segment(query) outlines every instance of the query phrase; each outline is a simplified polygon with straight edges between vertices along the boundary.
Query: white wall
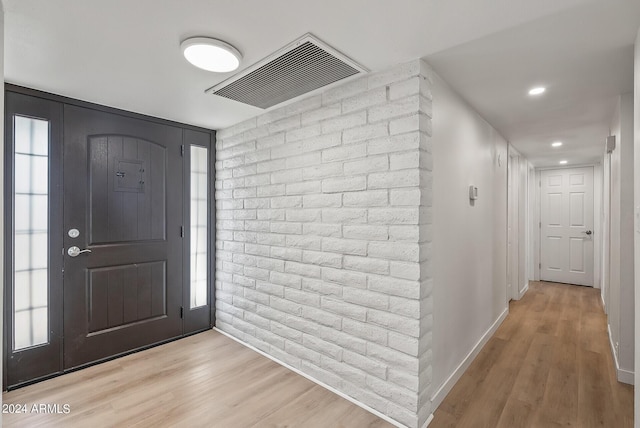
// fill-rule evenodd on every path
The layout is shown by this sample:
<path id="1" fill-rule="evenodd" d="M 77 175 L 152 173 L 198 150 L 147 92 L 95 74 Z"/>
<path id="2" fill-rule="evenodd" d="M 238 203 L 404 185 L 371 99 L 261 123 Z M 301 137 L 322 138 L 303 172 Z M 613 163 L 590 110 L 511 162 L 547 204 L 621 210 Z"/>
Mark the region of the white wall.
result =
<path id="1" fill-rule="evenodd" d="M 406 425 L 421 426 L 507 314 L 506 270 L 507 252 L 507 141 L 447 86 L 425 63 L 419 61 L 367 76 L 219 132 L 217 144 L 218 168 L 216 178 L 217 230 L 216 255 L 217 327 Z M 468 195 L 469 184 L 479 187 L 479 199 L 471 204 Z M 523 161 L 521 191 L 525 193 L 529 168 Z"/>
<path id="2" fill-rule="evenodd" d="M 431 81 L 429 68 L 418 60 L 378 73 L 370 74 L 218 132 L 216 146 L 216 327 L 385 415 L 410 427 L 421 427 L 430 415 L 432 298 L 431 221 Z M 493 221 L 486 213 L 483 222 Z"/>
<path id="3" fill-rule="evenodd" d="M 634 369 L 635 336 L 634 279 L 634 241 L 633 237 L 634 221 L 633 198 L 634 194 L 633 175 L 633 113 L 634 104 L 632 92 L 621 96 L 621 140 L 623 149 L 621 162 L 620 231 L 621 229 L 620 246 L 620 340 L 619 361 L 621 370 L 633 373 Z M 633 381 L 632 374 L 629 381 Z"/>
<path id="4" fill-rule="evenodd" d="M 434 408 L 440 403 L 461 372 L 458 367 L 472 360 L 471 356 L 485 335 L 507 312 L 506 278 L 507 244 L 507 142 L 440 78 L 436 77 L 433 87 L 433 151 L 434 159 L 433 206 L 434 220 L 433 241 L 434 287 L 433 366 Z M 478 186 L 479 198 L 472 205 L 468 197 L 468 185 Z"/>
<path id="5" fill-rule="evenodd" d="M 633 382 L 634 357 L 634 287 L 633 194 L 633 94 L 620 95 L 610 126 L 610 135 L 616 136 L 616 146 L 609 159 L 610 189 L 610 229 L 608 279 L 608 306 L 607 310 L 610 336 L 618 370 L 618 379 L 628 383 Z"/>
<path id="6" fill-rule="evenodd" d="M 634 187 L 635 219 L 635 232 L 634 237 L 635 244 L 634 265 L 635 285 L 634 289 L 635 293 L 635 309 L 640 308 L 640 29 L 635 41 L 634 82 L 634 113 L 633 117 L 634 125 Z M 635 365 L 639 370 L 635 370 L 635 385 L 640 385 L 640 345 L 640 341 L 636 341 L 635 346 Z M 635 426 L 640 428 L 640 393 L 636 392 L 635 395 Z M 635 317 L 635 331 L 640 331 L 640 317 Z"/>
<path id="7" fill-rule="evenodd" d="M 609 188 L 609 254 L 608 303 L 607 318 L 610 338 L 612 345 L 616 366 L 619 367 L 618 357 L 619 353 L 620 298 L 620 183 L 620 155 L 622 151 L 620 133 L 620 103 L 618 99 L 611 122 L 609 134 L 616 136 L 616 149 L 609 156 L 609 178 L 608 182 Z"/>

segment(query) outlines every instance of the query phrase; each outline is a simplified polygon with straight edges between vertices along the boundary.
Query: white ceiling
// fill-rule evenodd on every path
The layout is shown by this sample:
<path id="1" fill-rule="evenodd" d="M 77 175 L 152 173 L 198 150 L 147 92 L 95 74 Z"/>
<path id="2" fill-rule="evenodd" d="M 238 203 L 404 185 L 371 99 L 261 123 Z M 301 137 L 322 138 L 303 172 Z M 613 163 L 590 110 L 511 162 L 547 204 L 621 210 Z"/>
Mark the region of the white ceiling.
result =
<path id="1" fill-rule="evenodd" d="M 616 95 L 632 90 L 632 46 L 640 21 L 640 0 L 362 0 L 272 0 L 259 2 L 231 0 L 121 0 L 99 1 L 73 0 L 3 0 L 5 15 L 5 78 L 9 82 L 128 110 L 218 130 L 258 114 L 262 110 L 203 93 L 208 88 L 230 76 L 195 69 L 182 58 L 178 43 L 187 37 L 199 35 L 218 37 L 236 46 L 245 56 L 241 67 L 247 67 L 309 31 L 373 71 L 424 56 L 457 91 L 538 166 L 557 163 L 559 152 L 549 150 L 548 143 L 559 138 L 566 142 L 562 154 L 573 163 L 593 162 L 601 152 Z M 525 93 L 536 82 L 548 85 L 547 95 L 531 100 Z"/>
<path id="2" fill-rule="evenodd" d="M 604 144 L 617 95 L 633 91 L 633 46 L 640 22 L 640 1 L 608 0 L 591 2 L 502 31 L 466 43 L 429 56 L 427 61 L 472 105 L 522 153 L 537 166 L 557 165 L 560 158 L 568 160 L 570 164 L 593 163 L 604 155 Z M 528 89 L 537 85 L 547 86 L 547 93 L 538 97 L 528 96 Z M 552 149 L 549 144 L 557 139 L 564 143 L 560 149 Z"/>

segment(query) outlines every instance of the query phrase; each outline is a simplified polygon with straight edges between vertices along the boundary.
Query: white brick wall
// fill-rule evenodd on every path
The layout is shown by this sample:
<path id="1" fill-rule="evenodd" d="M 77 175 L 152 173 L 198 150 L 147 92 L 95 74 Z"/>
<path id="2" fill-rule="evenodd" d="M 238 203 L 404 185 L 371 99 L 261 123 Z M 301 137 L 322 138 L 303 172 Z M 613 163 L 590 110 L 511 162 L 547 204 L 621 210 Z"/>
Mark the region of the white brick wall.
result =
<path id="1" fill-rule="evenodd" d="M 428 256 L 431 188 L 430 132 L 431 126 L 430 71 L 422 61 L 414 61 L 383 72 L 372 74 L 218 132 L 216 174 L 216 298 L 217 327 L 412 428 L 423 424 L 430 412 L 428 400 L 431 370 L 431 276 Z"/>

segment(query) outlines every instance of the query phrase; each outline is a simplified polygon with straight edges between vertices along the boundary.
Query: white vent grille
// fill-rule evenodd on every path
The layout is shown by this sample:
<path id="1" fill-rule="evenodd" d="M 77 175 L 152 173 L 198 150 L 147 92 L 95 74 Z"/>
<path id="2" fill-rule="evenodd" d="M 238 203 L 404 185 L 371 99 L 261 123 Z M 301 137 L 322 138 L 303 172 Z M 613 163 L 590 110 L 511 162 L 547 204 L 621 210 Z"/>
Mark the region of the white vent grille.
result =
<path id="1" fill-rule="evenodd" d="M 311 35 L 307 34 L 279 51 L 206 91 L 213 94 L 261 108 L 266 109 L 367 70 Z"/>

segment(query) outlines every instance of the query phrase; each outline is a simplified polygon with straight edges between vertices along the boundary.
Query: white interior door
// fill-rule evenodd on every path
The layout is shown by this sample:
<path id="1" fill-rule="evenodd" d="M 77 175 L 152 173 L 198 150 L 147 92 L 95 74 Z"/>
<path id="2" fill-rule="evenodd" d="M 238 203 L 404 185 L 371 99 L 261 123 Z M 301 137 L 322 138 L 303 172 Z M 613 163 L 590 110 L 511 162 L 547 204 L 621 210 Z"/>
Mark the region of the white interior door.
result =
<path id="1" fill-rule="evenodd" d="M 541 192 L 540 261 L 540 280 L 590 286 L 593 286 L 593 166 L 567 169 L 547 170 L 541 171 Z"/>

